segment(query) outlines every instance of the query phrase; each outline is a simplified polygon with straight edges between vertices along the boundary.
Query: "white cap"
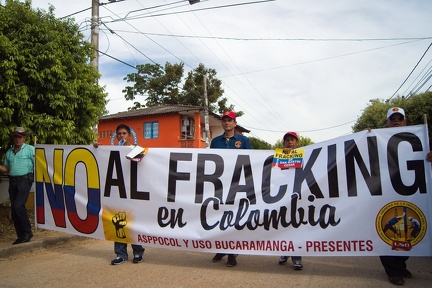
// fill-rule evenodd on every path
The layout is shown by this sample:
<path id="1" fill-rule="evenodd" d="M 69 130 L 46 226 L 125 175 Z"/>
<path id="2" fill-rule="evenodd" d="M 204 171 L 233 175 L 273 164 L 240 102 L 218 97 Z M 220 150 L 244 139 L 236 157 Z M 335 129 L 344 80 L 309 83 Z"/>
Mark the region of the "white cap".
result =
<path id="1" fill-rule="evenodd" d="M 392 115 L 397 113 L 402 115 L 405 119 L 405 113 L 403 109 L 398 107 L 394 107 L 390 109 L 389 109 L 387 113 L 387 119 L 391 117 Z"/>

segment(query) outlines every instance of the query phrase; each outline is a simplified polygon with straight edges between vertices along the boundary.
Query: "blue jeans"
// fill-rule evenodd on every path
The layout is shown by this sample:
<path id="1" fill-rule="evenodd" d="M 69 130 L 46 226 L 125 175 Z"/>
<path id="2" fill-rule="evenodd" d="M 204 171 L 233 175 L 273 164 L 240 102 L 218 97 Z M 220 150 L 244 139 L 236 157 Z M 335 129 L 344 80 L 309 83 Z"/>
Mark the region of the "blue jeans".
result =
<path id="1" fill-rule="evenodd" d="M 117 257 L 121 257 L 126 260 L 128 260 L 127 245 L 127 244 L 119 242 L 114 242 L 114 251 L 117 255 Z M 142 256 L 144 252 L 145 249 L 142 246 L 142 245 L 131 244 L 133 251 L 133 255 L 136 256 L 134 255 Z"/>
<path id="2" fill-rule="evenodd" d="M 12 217 L 17 236 L 21 239 L 25 237 L 26 234 L 32 234 L 31 224 L 30 223 L 25 205 L 28 199 L 30 190 L 34 179 L 30 179 L 27 177 L 21 176 L 19 177 L 10 177 L 8 190 L 11 203 Z"/>

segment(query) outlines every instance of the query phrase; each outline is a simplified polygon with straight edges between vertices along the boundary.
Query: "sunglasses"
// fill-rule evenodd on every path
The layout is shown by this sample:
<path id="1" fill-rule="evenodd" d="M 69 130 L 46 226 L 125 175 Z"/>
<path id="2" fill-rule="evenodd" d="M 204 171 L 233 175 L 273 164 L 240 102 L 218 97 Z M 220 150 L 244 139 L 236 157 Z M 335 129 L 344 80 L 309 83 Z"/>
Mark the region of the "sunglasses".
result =
<path id="1" fill-rule="evenodd" d="M 389 120 L 392 121 L 403 121 L 404 119 L 404 117 L 396 116 L 392 117 L 390 117 Z"/>

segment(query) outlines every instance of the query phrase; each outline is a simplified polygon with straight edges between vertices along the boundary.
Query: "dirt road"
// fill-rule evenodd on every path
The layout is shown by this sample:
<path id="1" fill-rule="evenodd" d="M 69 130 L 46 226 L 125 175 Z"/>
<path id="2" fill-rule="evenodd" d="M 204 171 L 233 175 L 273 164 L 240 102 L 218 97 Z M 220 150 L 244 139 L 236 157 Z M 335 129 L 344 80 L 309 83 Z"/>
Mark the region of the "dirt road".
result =
<path id="1" fill-rule="evenodd" d="M 138 264 L 130 262 L 115 266 L 108 264 L 114 256 L 112 242 L 88 239 L 81 241 L 73 241 L 60 246 L 34 250 L 0 259 L 0 287 L 7 287 L 168 287 L 315 287 L 395 287 L 388 282 L 378 257 L 304 257 L 303 263 L 305 267 L 303 271 L 294 271 L 290 264 L 282 266 L 277 263 L 277 257 L 239 255 L 237 267 L 227 268 L 224 261 L 217 263 L 210 261 L 214 254 L 188 252 L 148 247 L 145 252 L 143 262 Z M 414 279 L 407 279 L 404 287 L 430 287 L 432 280 L 430 257 L 411 257 L 407 264 L 413 275 Z"/>

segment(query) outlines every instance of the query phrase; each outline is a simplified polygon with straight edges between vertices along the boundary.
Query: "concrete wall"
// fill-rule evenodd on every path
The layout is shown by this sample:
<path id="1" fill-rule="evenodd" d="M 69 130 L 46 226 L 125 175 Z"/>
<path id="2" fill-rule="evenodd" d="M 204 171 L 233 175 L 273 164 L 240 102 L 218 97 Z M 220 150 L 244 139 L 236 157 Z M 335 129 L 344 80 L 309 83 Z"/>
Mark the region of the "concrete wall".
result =
<path id="1" fill-rule="evenodd" d="M 9 180 L 7 176 L 0 176 L 0 205 L 3 206 L 8 206 L 10 205 L 9 200 L 9 195 L 8 190 L 9 184 Z M 34 183 L 33 183 L 26 206 L 27 209 L 34 209 L 34 195 L 35 187 Z"/>
<path id="2" fill-rule="evenodd" d="M 0 176 L 0 205 L 2 205 L 9 200 L 8 188 L 9 184 L 9 180 L 7 176 Z"/>

